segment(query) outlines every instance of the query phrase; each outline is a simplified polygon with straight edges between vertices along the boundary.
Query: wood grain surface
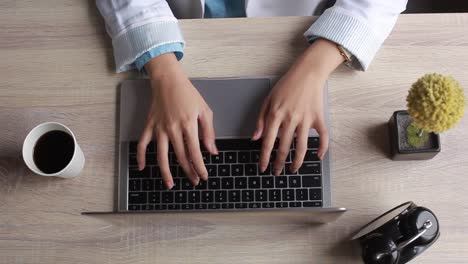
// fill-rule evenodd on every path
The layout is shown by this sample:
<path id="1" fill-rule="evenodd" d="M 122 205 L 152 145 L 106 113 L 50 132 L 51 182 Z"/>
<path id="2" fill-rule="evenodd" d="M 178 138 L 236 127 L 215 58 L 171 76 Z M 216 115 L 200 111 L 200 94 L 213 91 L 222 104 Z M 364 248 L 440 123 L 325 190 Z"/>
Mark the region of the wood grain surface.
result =
<path id="1" fill-rule="evenodd" d="M 359 250 L 348 239 L 360 226 L 399 203 L 412 200 L 433 210 L 439 217 L 442 233 L 439 242 L 412 263 L 465 263 L 468 258 L 468 136 L 468 121 L 465 117 L 456 128 L 442 135 L 442 152 L 431 161 L 397 162 L 389 160 L 386 124 L 393 111 L 405 108 L 405 99 L 409 86 L 424 73 L 435 72 L 451 75 L 468 88 L 468 14 L 402 15 L 392 33 L 367 72 L 357 72 L 341 67 L 331 77 L 329 82 L 331 125 L 332 188 L 334 205 L 347 207 L 351 210 L 335 223 L 321 226 L 305 226 L 289 224 L 236 223 L 224 225 L 211 218 L 193 219 L 186 217 L 169 218 L 151 215 L 83 216 L 82 211 L 110 211 L 114 205 L 116 174 L 116 110 L 118 102 L 118 83 L 125 79 L 138 77 L 135 73 L 115 74 L 110 41 L 93 1 L 52 0 L 2 0 L 0 4 L 0 263 L 321 263 L 359 263 Z M 282 18 L 190 20 L 180 21 L 187 43 L 183 64 L 190 77 L 222 77 L 272 75 L 283 73 L 306 45 L 301 33 L 315 20 L 310 17 L 284 17 Z M 74 131 L 86 157 L 86 165 L 82 175 L 74 179 L 47 178 L 34 175 L 25 167 L 21 157 L 22 141 L 31 128 L 44 121 L 57 121 L 66 124 Z"/>

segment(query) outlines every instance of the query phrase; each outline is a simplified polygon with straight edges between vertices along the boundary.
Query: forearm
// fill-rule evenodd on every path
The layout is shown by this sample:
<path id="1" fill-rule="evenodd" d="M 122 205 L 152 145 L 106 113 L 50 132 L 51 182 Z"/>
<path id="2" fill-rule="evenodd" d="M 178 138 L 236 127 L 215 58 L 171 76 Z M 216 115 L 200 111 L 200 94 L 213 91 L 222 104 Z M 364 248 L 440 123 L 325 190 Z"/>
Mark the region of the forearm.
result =
<path id="1" fill-rule="evenodd" d="M 309 76 L 312 78 L 320 78 L 324 80 L 328 78 L 328 77 L 340 64 L 344 62 L 344 58 L 341 54 L 335 43 L 332 42 L 325 39 L 318 39 L 304 51 L 304 52 L 297 60 L 293 66 L 291 70 L 295 72 Z"/>
<path id="2" fill-rule="evenodd" d="M 174 74 L 181 74 L 185 75 L 180 64 L 177 59 L 174 53 L 165 53 L 150 60 L 149 62 L 145 64 L 145 68 L 151 80 L 161 81 L 166 79 L 171 76 L 174 76 Z"/>

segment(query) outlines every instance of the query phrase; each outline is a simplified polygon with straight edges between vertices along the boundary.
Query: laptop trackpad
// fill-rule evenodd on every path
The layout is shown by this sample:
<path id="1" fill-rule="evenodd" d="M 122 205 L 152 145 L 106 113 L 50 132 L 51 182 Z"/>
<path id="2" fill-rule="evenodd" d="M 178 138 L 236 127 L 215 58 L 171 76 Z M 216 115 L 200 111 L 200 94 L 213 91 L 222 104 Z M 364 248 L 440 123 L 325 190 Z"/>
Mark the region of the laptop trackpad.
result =
<path id="1" fill-rule="evenodd" d="M 214 115 L 214 125 L 217 138 L 230 137 L 251 137 L 254 131 L 257 118 L 263 101 L 269 93 L 271 88 L 269 79 L 228 79 L 222 80 L 219 79 L 215 80 L 192 80 L 192 82 L 199 91 L 212 110 Z"/>
<path id="2" fill-rule="evenodd" d="M 217 138 L 230 137 L 250 137 L 255 129 L 255 123 L 263 101 L 269 93 L 270 89 L 270 79 L 266 78 L 253 78 L 251 79 L 200 79 L 192 80 L 192 82 L 199 91 L 214 113 L 214 125 Z M 144 128 L 147 113 L 151 99 L 151 92 L 148 80 L 134 80 L 123 82 L 121 89 L 120 104 L 120 141 L 137 140 Z"/>

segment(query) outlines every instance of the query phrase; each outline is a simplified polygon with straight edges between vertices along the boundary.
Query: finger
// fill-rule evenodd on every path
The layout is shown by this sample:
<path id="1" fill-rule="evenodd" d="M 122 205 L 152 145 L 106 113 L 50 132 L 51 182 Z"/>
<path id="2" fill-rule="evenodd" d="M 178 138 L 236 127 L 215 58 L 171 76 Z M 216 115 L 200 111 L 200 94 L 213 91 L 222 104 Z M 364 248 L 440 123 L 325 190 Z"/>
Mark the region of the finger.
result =
<path id="1" fill-rule="evenodd" d="M 324 156 L 328 149 L 329 139 L 328 129 L 327 128 L 323 119 L 318 119 L 314 127 L 317 131 L 320 137 L 320 140 L 318 152 L 318 157 L 321 159 L 319 160 L 323 160 Z"/>
<path id="2" fill-rule="evenodd" d="M 146 152 L 147 146 L 151 141 L 153 133 L 153 123 L 152 121 L 148 121 L 144 130 L 140 137 L 137 147 L 137 158 L 138 168 L 140 171 L 144 169 L 146 161 Z"/>
<path id="3" fill-rule="evenodd" d="M 215 143 L 215 132 L 213 124 L 213 115 L 210 109 L 209 112 L 203 114 L 199 116 L 198 120 L 199 120 L 202 136 L 202 140 L 205 146 L 205 147 L 211 154 L 215 155 L 219 154 Z"/>
<path id="4" fill-rule="evenodd" d="M 276 158 L 273 167 L 273 174 L 277 176 L 280 175 L 281 172 L 284 166 L 285 161 L 289 153 L 292 141 L 294 136 L 294 132 L 296 129 L 296 124 L 292 123 L 286 124 L 283 123 L 284 127 L 281 131 L 278 150 L 277 149 Z"/>
<path id="5" fill-rule="evenodd" d="M 174 186 L 173 177 L 171 174 L 169 164 L 168 156 L 168 152 L 169 144 L 167 135 L 163 132 L 159 132 L 156 137 L 157 141 L 157 157 L 158 163 L 162 177 L 166 187 L 171 190 Z"/>
<path id="6" fill-rule="evenodd" d="M 206 168 L 204 164 L 203 159 L 200 148 L 198 136 L 198 130 L 196 120 L 193 124 L 188 124 L 184 129 L 184 135 L 186 139 L 186 143 L 188 152 L 192 162 L 193 167 L 200 178 L 207 181 L 208 175 Z"/>
<path id="7" fill-rule="evenodd" d="M 193 169 L 190 160 L 186 151 L 182 133 L 181 134 L 181 130 L 177 128 L 178 129 L 174 129 L 169 132 L 169 137 L 171 141 L 173 147 L 180 165 L 185 173 L 187 177 L 192 183 L 194 185 L 198 185 L 199 181 L 198 175 L 196 173 Z"/>
<path id="8" fill-rule="evenodd" d="M 300 168 L 302 164 L 307 150 L 307 146 L 308 136 L 310 128 L 310 125 L 304 122 L 297 127 L 296 132 L 296 144 L 294 152 L 294 159 L 290 169 L 290 171 L 294 173 Z"/>
<path id="9" fill-rule="evenodd" d="M 260 159 L 259 166 L 261 172 L 264 172 L 268 165 L 270 158 L 271 152 L 274 146 L 275 141 L 277 136 L 279 127 L 281 122 L 279 118 L 269 117 L 267 120 L 266 124 L 262 143 L 262 147 Z"/>
<path id="10" fill-rule="evenodd" d="M 252 140 L 256 141 L 257 140 L 262 136 L 264 128 L 265 123 L 265 119 L 270 100 L 269 99 L 270 97 L 268 96 L 263 103 L 261 108 L 259 114 L 256 124 L 256 129 L 252 137 Z"/>

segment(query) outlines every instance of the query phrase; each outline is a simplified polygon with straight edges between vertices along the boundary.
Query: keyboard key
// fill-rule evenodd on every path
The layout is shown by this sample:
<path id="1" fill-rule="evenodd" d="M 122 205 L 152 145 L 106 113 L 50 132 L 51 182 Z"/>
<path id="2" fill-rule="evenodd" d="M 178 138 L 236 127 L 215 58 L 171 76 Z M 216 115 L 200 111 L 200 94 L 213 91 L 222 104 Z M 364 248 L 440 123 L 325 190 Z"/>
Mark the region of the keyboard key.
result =
<path id="1" fill-rule="evenodd" d="M 218 139 L 220 140 L 216 140 L 216 145 L 218 149 L 227 151 L 232 150 L 245 150 L 260 149 L 261 145 L 259 141 L 252 141 L 249 139 Z"/>
<path id="2" fill-rule="evenodd" d="M 223 155 L 224 154 L 220 152 L 219 155 L 211 155 L 210 157 L 211 159 L 211 163 L 215 164 L 219 164 L 224 163 Z"/>
<path id="3" fill-rule="evenodd" d="M 319 176 L 304 175 L 303 177 L 302 175 L 302 186 L 305 187 L 321 187 L 321 177 Z"/>
<path id="4" fill-rule="evenodd" d="M 271 168 L 271 164 L 269 164 L 264 172 L 259 171 L 259 175 L 264 175 L 268 176 L 272 175 Z"/>
<path id="5" fill-rule="evenodd" d="M 241 194 L 242 198 L 242 202 L 250 202 L 254 201 L 254 190 L 242 190 Z"/>
<path id="6" fill-rule="evenodd" d="M 251 162 L 258 163 L 260 159 L 260 151 L 252 151 L 251 154 Z"/>
<path id="7" fill-rule="evenodd" d="M 142 190 L 147 191 L 153 191 L 155 187 L 155 184 L 154 179 L 143 179 L 142 182 Z"/>
<path id="8" fill-rule="evenodd" d="M 247 187 L 247 177 L 236 177 L 235 180 L 235 188 L 238 189 L 246 189 Z"/>
<path id="9" fill-rule="evenodd" d="M 225 178 L 221 178 L 221 188 L 224 189 L 233 189 L 234 187 L 234 178 L 230 177 L 223 177 Z"/>
<path id="10" fill-rule="evenodd" d="M 199 210 L 200 209 L 207 209 L 207 204 L 195 204 L 195 209 Z"/>
<path id="11" fill-rule="evenodd" d="M 142 206 L 142 210 L 154 210 L 154 206 L 150 204 L 147 204 Z"/>
<path id="12" fill-rule="evenodd" d="M 171 190 L 181 190 L 182 188 L 181 180 L 183 179 L 177 178 L 173 178 L 173 182 L 174 184 Z"/>
<path id="13" fill-rule="evenodd" d="M 201 199 L 203 203 L 209 203 L 214 202 L 213 191 L 202 191 L 201 195 Z"/>
<path id="14" fill-rule="evenodd" d="M 172 165 L 177 165 L 178 163 L 177 157 L 175 153 L 170 153 L 169 156 L 169 163 Z"/>
<path id="15" fill-rule="evenodd" d="M 187 192 L 183 191 L 179 191 L 175 192 L 175 203 L 187 203 Z"/>
<path id="16" fill-rule="evenodd" d="M 155 179 L 155 190 L 165 190 L 166 188 L 162 179 Z"/>
<path id="17" fill-rule="evenodd" d="M 248 188 L 251 189 L 256 189 L 260 188 L 260 177 L 249 177 L 248 180 Z"/>
<path id="18" fill-rule="evenodd" d="M 261 208 L 261 203 L 249 203 L 249 208 L 258 209 L 256 208 Z"/>
<path id="19" fill-rule="evenodd" d="M 207 165 L 206 167 L 208 174 L 209 177 L 217 176 L 217 169 L 216 165 Z"/>
<path id="20" fill-rule="evenodd" d="M 189 192 L 188 193 L 188 202 L 191 203 L 200 203 L 200 192 L 198 191 L 191 191 Z"/>
<path id="21" fill-rule="evenodd" d="M 285 166 L 285 174 L 288 175 L 297 175 L 297 171 L 295 172 L 293 172 L 289 169 L 291 169 L 291 163 L 286 163 Z"/>
<path id="22" fill-rule="evenodd" d="M 248 176 L 256 176 L 257 174 L 257 169 L 258 165 L 256 164 L 245 164 L 245 175 Z"/>
<path id="23" fill-rule="evenodd" d="M 272 202 L 265 202 L 267 203 L 262 203 L 262 208 L 274 208 L 274 203 Z"/>
<path id="24" fill-rule="evenodd" d="M 309 189 L 309 200 L 321 200 L 322 198 L 322 194 L 321 189 Z"/>
<path id="25" fill-rule="evenodd" d="M 168 210 L 180 210 L 181 207 L 180 204 L 169 204 L 167 207 Z"/>
<path id="26" fill-rule="evenodd" d="M 140 191 L 141 189 L 141 180 L 139 179 L 133 179 L 129 180 L 129 190 L 132 191 Z"/>
<path id="27" fill-rule="evenodd" d="M 147 145 L 147 149 L 146 151 L 151 153 L 156 152 L 156 144 L 155 142 L 151 142 Z"/>
<path id="28" fill-rule="evenodd" d="M 153 166 L 151 170 L 151 177 L 154 178 L 160 178 L 162 177 L 160 172 L 160 168 L 157 166 Z"/>
<path id="29" fill-rule="evenodd" d="M 168 168 L 170 168 L 170 172 L 172 176 L 173 177 L 178 177 L 177 170 L 177 166 L 173 165 L 172 165 Z M 182 171 L 182 168 L 181 169 Z"/>
<path id="30" fill-rule="evenodd" d="M 149 178 L 151 174 L 151 170 L 150 167 L 146 166 L 142 171 L 140 171 L 136 168 L 130 168 L 129 171 L 129 178 Z"/>
<path id="31" fill-rule="evenodd" d="M 309 137 L 308 142 L 308 148 L 318 148 L 319 146 L 319 137 Z"/>
<path id="32" fill-rule="evenodd" d="M 296 200 L 300 201 L 309 200 L 308 197 L 308 189 L 297 189 L 296 192 Z"/>
<path id="33" fill-rule="evenodd" d="M 240 198 L 241 194 L 239 190 L 230 190 L 232 191 L 228 191 L 228 201 L 231 202 L 240 202 L 241 196 Z"/>
<path id="34" fill-rule="evenodd" d="M 173 203 L 174 201 L 174 192 L 168 191 L 164 192 L 162 192 L 162 196 L 161 197 L 162 203 L 168 204 L 169 203 Z"/>
<path id="35" fill-rule="evenodd" d="M 190 210 L 194 209 L 194 205 L 192 204 L 182 204 L 181 209 L 186 210 Z"/>
<path id="36" fill-rule="evenodd" d="M 262 202 L 267 201 L 267 190 L 255 190 L 255 201 Z"/>
<path id="37" fill-rule="evenodd" d="M 139 205 L 129 205 L 128 208 L 128 210 L 133 210 L 131 211 L 140 210 L 141 206 Z"/>
<path id="38" fill-rule="evenodd" d="M 282 200 L 285 201 L 294 201 L 295 199 L 295 193 L 294 189 L 283 189 L 282 192 Z"/>
<path id="39" fill-rule="evenodd" d="M 158 192 L 150 192 L 148 195 L 149 203 L 156 204 L 156 203 L 160 203 L 160 193 Z"/>
<path id="40" fill-rule="evenodd" d="M 195 189 L 200 190 L 206 190 L 207 188 L 207 181 L 201 180 L 200 180 L 198 185 L 195 188 Z"/>
<path id="41" fill-rule="evenodd" d="M 237 153 L 235 152 L 227 152 L 225 153 L 224 162 L 227 163 L 237 163 Z"/>
<path id="42" fill-rule="evenodd" d="M 302 203 L 300 202 L 289 202 L 289 207 L 293 208 L 296 207 L 301 207 L 302 205 Z"/>
<path id="43" fill-rule="evenodd" d="M 181 189 L 184 190 L 193 190 L 194 188 L 194 187 L 190 181 L 186 178 L 182 178 L 184 179 L 181 179 Z"/>
<path id="44" fill-rule="evenodd" d="M 154 207 L 155 210 L 167 210 L 167 205 L 165 204 L 155 204 Z"/>
<path id="45" fill-rule="evenodd" d="M 223 203 L 222 205 L 222 209 L 232 209 L 234 208 L 234 204 L 232 203 Z"/>
<path id="46" fill-rule="evenodd" d="M 236 209 L 242 209 L 247 208 L 247 203 L 236 203 L 235 206 Z"/>
<path id="47" fill-rule="evenodd" d="M 128 197 L 128 203 L 131 204 L 143 204 L 147 203 L 147 193 L 145 192 L 129 192 Z"/>
<path id="48" fill-rule="evenodd" d="M 219 204 L 215 204 L 211 203 L 213 204 L 208 204 L 208 209 L 220 209 L 221 207 L 221 205 Z"/>
<path id="49" fill-rule="evenodd" d="M 245 151 L 241 152 L 238 152 L 238 162 L 241 163 L 249 163 L 251 162 L 250 157 L 250 153 L 248 152 L 244 152 Z"/>
<path id="50" fill-rule="evenodd" d="M 273 150 L 270 155 L 270 162 L 274 162 L 276 158 L 277 152 L 274 150 Z"/>
<path id="51" fill-rule="evenodd" d="M 307 150 L 304 158 L 304 161 L 320 161 L 319 156 L 318 158 L 317 151 L 315 150 Z"/>
<path id="52" fill-rule="evenodd" d="M 152 165 L 157 165 L 157 158 L 155 153 L 147 153 L 146 156 L 146 164 L 147 166 Z"/>
<path id="53" fill-rule="evenodd" d="M 303 163 L 303 164 L 299 169 L 299 174 L 321 174 L 320 163 L 316 162 L 309 162 L 307 163 Z"/>
<path id="54" fill-rule="evenodd" d="M 233 176 L 243 176 L 244 174 L 244 166 L 241 164 L 235 164 L 231 166 L 232 177 Z"/>
<path id="55" fill-rule="evenodd" d="M 187 178 L 187 177 L 182 167 L 178 166 L 176 167 L 178 167 L 177 170 L 177 176 L 174 177 L 183 178 Z"/>
<path id="56" fill-rule="evenodd" d="M 210 163 L 210 154 L 207 152 L 202 152 L 202 155 L 203 161 L 205 165 Z"/>
<path id="57" fill-rule="evenodd" d="M 227 191 L 215 191 L 215 202 L 223 203 L 227 201 Z"/>
<path id="58" fill-rule="evenodd" d="M 303 207 L 322 207 L 322 202 L 303 202 Z"/>
<path id="59" fill-rule="evenodd" d="M 277 189 L 270 189 L 269 192 L 269 201 L 281 201 L 281 190 Z"/>
<path id="60" fill-rule="evenodd" d="M 262 184 L 262 188 L 274 188 L 274 177 L 270 176 L 264 176 L 262 177 L 261 178 Z"/>
<path id="61" fill-rule="evenodd" d="M 218 175 L 221 176 L 230 176 L 230 165 L 218 165 Z"/>
<path id="62" fill-rule="evenodd" d="M 274 176 L 275 182 L 275 188 L 287 188 L 288 186 L 288 181 L 287 177 L 283 176 L 276 176 L 275 178 Z"/>
<path id="63" fill-rule="evenodd" d="M 208 181 L 208 189 L 209 189 L 213 190 L 220 189 L 221 185 L 220 180 L 220 178 L 216 177 L 212 178 L 209 178 Z"/>
<path id="64" fill-rule="evenodd" d="M 276 202 L 275 205 L 276 208 L 286 208 L 288 207 L 288 203 L 286 202 Z"/>
<path id="65" fill-rule="evenodd" d="M 301 177 L 299 176 L 289 176 L 288 179 L 289 183 L 289 187 L 292 188 L 296 188 L 301 187 Z"/>

